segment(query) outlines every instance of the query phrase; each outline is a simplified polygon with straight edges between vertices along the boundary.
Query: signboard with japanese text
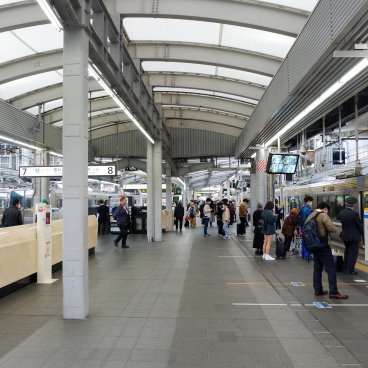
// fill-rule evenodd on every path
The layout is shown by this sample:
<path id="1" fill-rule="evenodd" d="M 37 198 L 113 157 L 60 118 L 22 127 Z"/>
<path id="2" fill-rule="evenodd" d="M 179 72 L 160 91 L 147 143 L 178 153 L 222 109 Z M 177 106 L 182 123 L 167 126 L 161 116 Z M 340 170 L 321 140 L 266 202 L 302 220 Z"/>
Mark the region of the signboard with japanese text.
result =
<path id="1" fill-rule="evenodd" d="M 63 166 L 19 166 L 19 177 L 60 177 L 63 175 Z M 116 170 L 114 165 L 107 166 L 88 166 L 88 176 L 115 176 Z"/>

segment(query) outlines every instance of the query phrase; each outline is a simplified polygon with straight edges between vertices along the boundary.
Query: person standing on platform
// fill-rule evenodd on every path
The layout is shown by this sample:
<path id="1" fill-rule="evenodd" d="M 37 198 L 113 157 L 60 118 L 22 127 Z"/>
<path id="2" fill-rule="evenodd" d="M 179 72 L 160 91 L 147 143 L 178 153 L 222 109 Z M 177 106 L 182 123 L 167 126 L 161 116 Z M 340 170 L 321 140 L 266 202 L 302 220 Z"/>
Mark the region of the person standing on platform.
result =
<path id="1" fill-rule="evenodd" d="M 99 206 L 97 210 L 98 218 L 98 234 L 101 235 L 108 235 L 109 231 L 109 224 L 110 220 L 109 211 L 109 207 L 105 204 L 104 200 L 101 199 L 99 202 Z"/>
<path id="2" fill-rule="evenodd" d="M 355 270 L 355 265 L 358 257 L 359 245 L 363 232 L 363 228 L 362 223 L 358 214 L 354 209 L 354 206 L 358 203 L 357 199 L 353 197 L 348 197 L 345 202 L 347 207 L 339 213 L 338 218 L 341 222 L 342 226 L 342 230 L 340 236 L 344 242 L 345 246 L 344 258 L 345 266 L 344 274 L 355 275 L 359 274 Z"/>
<path id="3" fill-rule="evenodd" d="M 306 220 L 307 222 L 315 218 L 316 228 L 320 241 L 324 246 L 313 252 L 314 269 L 313 272 L 313 285 L 316 297 L 328 294 L 328 291 L 324 290 L 322 284 L 322 273 L 324 269 L 328 275 L 329 291 L 329 297 L 333 299 L 347 299 L 349 295 L 340 294 L 337 287 L 337 281 L 336 268 L 331 249 L 328 243 L 328 234 L 337 232 L 337 229 L 328 215 L 328 212 L 330 208 L 329 204 L 325 202 L 320 202 L 317 206 L 317 210 L 313 212 Z"/>
<path id="4" fill-rule="evenodd" d="M 244 236 L 245 236 L 246 232 L 246 226 L 248 214 L 247 203 L 247 199 L 243 199 L 239 206 L 239 217 L 241 225 L 241 231 L 239 235 Z"/>
<path id="5" fill-rule="evenodd" d="M 174 214 L 176 229 L 176 231 L 178 231 L 178 227 L 179 228 L 181 232 L 182 230 L 183 223 L 184 211 L 185 213 L 183 205 L 181 201 L 179 201 L 177 205 L 175 207 Z"/>
<path id="6" fill-rule="evenodd" d="M 208 227 L 212 211 L 210 204 L 211 204 L 211 199 L 209 198 L 207 198 L 205 202 L 205 204 L 203 208 L 204 229 L 204 235 L 205 237 L 209 237 L 210 236 L 208 233 Z"/>
<path id="7" fill-rule="evenodd" d="M 228 198 L 227 200 L 226 198 L 222 200 L 223 204 L 223 211 L 222 215 L 223 229 L 225 233 L 224 237 L 222 238 L 227 239 L 228 239 L 232 237 L 232 234 L 229 229 L 230 217 L 230 212 L 228 206 Z"/>
<path id="8" fill-rule="evenodd" d="M 196 227 L 196 210 L 194 201 L 192 201 L 191 200 L 190 205 L 188 212 L 189 219 L 191 227 L 192 228 Z"/>
<path id="9" fill-rule="evenodd" d="M 257 209 L 253 214 L 254 237 L 253 240 L 253 248 L 255 248 L 255 254 L 258 255 L 262 255 L 263 257 L 263 251 L 264 235 L 262 231 L 263 227 L 262 213 L 263 211 L 263 206 L 262 202 L 257 204 Z"/>
<path id="10" fill-rule="evenodd" d="M 286 251 L 290 253 L 290 248 L 292 240 L 293 240 L 296 227 L 297 226 L 299 225 L 298 212 L 299 212 L 297 208 L 291 208 L 289 216 L 287 216 L 283 224 L 282 229 L 282 234 L 284 234 L 285 240 Z"/>
<path id="11" fill-rule="evenodd" d="M 223 203 L 224 202 L 220 201 L 216 204 L 216 212 L 218 231 L 218 235 L 222 237 L 225 236 L 225 233 L 223 229 L 223 223 L 222 219 L 223 209 Z"/>
<path id="12" fill-rule="evenodd" d="M 273 212 L 274 208 L 274 204 L 272 201 L 268 201 L 266 204 L 262 213 L 262 219 L 264 223 L 263 226 L 264 241 L 263 246 L 263 260 L 275 260 L 275 258 L 270 255 L 270 251 L 272 242 L 272 238 L 275 233 L 275 225 L 277 221 L 277 216 Z"/>
<path id="13" fill-rule="evenodd" d="M 22 214 L 20 210 L 20 200 L 15 198 L 12 202 L 12 206 L 5 209 L 4 213 L 3 214 L 1 225 L 4 227 L 9 227 L 13 226 L 22 225 L 23 221 Z"/>
<path id="14" fill-rule="evenodd" d="M 304 199 L 304 204 L 301 209 L 300 214 L 301 229 L 303 229 L 304 223 L 305 225 L 306 220 L 310 215 L 312 213 L 312 209 L 313 197 L 306 195 Z M 301 254 L 303 259 L 307 260 L 311 259 L 311 256 L 305 246 L 303 241 L 302 245 Z"/>
<path id="15" fill-rule="evenodd" d="M 129 248 L 129 247 L 126 243 L 130 226 L 130 217 L 126 209 L 127 200 L 127 196 L 122 196 L 120 199 L 120 203 L 118 207 L 116 209 L 114 213 L 114 219 L 116 219 L 120 232 L 119 236 L 114 241 L 114 245 L 117 247 L 120 240 L 122 240 L 122 248 Z"/>

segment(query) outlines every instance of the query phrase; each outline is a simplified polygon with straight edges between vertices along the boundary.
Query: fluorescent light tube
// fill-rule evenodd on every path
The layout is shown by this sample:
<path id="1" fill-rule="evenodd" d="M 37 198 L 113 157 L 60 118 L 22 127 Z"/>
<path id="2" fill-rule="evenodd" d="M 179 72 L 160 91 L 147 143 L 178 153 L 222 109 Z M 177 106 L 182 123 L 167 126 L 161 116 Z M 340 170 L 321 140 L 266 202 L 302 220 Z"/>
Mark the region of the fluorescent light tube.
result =
<path id="1" fill-rule="evenodd" d="M 63 29 L 63 27 L 58 17 L 53 9 L 47 1 L 48 0 L 36 0 L 39 5 L 47 17 L 54 26 L 58 31 L 62 31 Z"/>
<path id="2" fill-rule="evenodd" d="M 138 128 L 151 143 L 154 144 L 155 142 L 153 139 L 147 132 L 134 116 L 128 108 L 120 98 L 107 83 L 103 80 L 102 76 L 99 72 L 99 69 L 94 65 L 89 65 L 89 70 L 91 74 L 105 91 L 115 102 L 121 109 Z"/>
<path id="3" fill-rule="evenodd" d="M 42 150 L 42 148 L 32 145 L 26 143 L 10 138 L 4 136 L 0 136 L 0 141 L 3 141 L 1 140 L 8 142 L 13 143 L 20 146 L 31 149 L 36 150 Z"/>

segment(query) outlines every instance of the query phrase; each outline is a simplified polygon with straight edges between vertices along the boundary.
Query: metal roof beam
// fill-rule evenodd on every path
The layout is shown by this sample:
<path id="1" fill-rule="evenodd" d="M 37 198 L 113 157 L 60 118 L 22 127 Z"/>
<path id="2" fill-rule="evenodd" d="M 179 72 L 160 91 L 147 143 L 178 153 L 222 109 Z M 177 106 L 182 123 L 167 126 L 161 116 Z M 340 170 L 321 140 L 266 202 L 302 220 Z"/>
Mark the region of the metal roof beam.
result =
<path id="1" fill-rule="evenodd" d="M 212 0 L 161 0 L 155 4 L 152 0 L 125 0 L 123 1 L 105 0 L 106 5 L 114 12 L 121 13 L 122 18 L 129 17 L 147 17 L 184 19 L 206 21 L 248 27 L 295 37 L 300 33 L 309 15 L 309 12 L 281 6 L 277 6 L 259 1 L 239 1 L 217 0 L 215 6 Z"/>
<path id="2" fill-rule="evenodd" d="M 184 93 L 183 94 L 173 93 L 166 93 L 156 92 L 154 95 L 155 104 L 168 105 L 195 106 L 209 109 L 213 109 L 225 111 L 236 114 L 250 116 L 253 112 L 255 107 L 240 101 L 232 100 L 228 100 L 221 98 L 199 95 L 188 94 Z"/>
<path id="3" fill-rule="evenodd" d="M 217 123 L 210 121 L 203 121 L 197 120 L 192 115 L 192 119 L 166 119 L 165 124 L 168 128 L 185 128 L 195 130 L 205 130 L 217 133 L 225 134 L 231 136 L 238 137 L 242 130 L 241 128 L 232 127 L 225 125 L 222 123 Z"/>
<path id="4" fill-rule="evenodd" d="M 142 74 L 142 79 L 146 85 L 154 87 L 186 88 L 204 90 L 216 92 L 220 92 L 258 100 L 262 97 L 266 89 L 266 87 L 261 86 L 237 80 L 211 76 L 189 74 L 185 73 L 180 74 L 176 73 L 161 73 L 150 72 Z"/>
<path id="5" fill-rule="evenodd" d="M 178 42 L 135 42 L 128 44 L 128 51 L 133 58 L 138 58 L 142 61 L 171 61 L 204 64 L 236 69 L 268 76 L 273 77 L 281 64 L 282 59 L 271 56 L 244 50 L 227 47 L 213 45 Z"/>
<path id="6" fill-rule="evenodd" d="M 190 119 L 194 119 L 198 121 L 205 121 L 220 124 L 222 124 L 227 127 L 234 127 L 239 129 L 243 129 L 247 122 L 247 120 L 223 114 L 215 113 L 208 111 L 193 110 L 175 109 L 163 109 L 163 115 L 167 120 L 174 119 L 183 119 L 185 120 Z"/>

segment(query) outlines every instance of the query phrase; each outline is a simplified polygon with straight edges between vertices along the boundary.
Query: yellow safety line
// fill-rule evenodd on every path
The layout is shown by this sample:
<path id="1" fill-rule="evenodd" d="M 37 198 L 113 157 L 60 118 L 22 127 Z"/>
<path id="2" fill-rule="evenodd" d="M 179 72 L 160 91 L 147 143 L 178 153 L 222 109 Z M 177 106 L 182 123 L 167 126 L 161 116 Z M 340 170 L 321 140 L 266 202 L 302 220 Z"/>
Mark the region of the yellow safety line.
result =
<path id="1" fill-rule="evenodd" d="M 368 266 L 367 266 L 363 264 L 358 261 L 355 266 L 355 268 L 361 271 L 368 273 Z"/>

